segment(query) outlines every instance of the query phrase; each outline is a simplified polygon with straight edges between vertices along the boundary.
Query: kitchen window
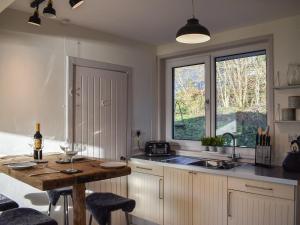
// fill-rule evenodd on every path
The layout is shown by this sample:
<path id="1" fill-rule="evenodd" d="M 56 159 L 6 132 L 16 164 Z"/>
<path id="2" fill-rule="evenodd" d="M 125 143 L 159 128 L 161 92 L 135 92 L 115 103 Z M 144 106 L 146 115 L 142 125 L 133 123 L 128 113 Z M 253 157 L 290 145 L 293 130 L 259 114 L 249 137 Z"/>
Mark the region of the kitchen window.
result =
<path id="1" fill-rule="evenodd" d="M 205 136 L 205 126 L 206 128 L 205 119 L 205 63 L 200 64 L 192 65 L 173 68 L 173 124 L 173 139 L 182 140 L 191 140 L 198 141 L 198 139 Z"/>
<path id="2" fill-rule="evenodd" d="M 228 132 L 237 134 L 237 143 L 240 147 L 255 148 L 255 139 L 257 128 L 260 127 L 265 128 L 268 124 L 272 125 L 273 111 L 272 80 L 269 74 L 268 66 L 270 62 L 268 58 L 270 52 L 268 43 L 260 43 L 262 44 L 251 45 L 211 52 L 204 55 L 198 55 L 166 60 L 165 119 L 165 139 L 179 145 L 179 149 L 193 150 L 202 149 L 200 139 L 203 137 L 218 136 Z"/>
<path id="3" fill-rule="evenodd" d="M 266 83 L 267 79 L 266 58 L 266 51 L 264 50 L 259 51 L 244 53 L 233 55 L 217 57 L 215 59 L 216 93 L 215 98 L 216 96 L 216 135 L 218 136 L 228 132 L 237 134 L 237 143 L 239 146 L 250 147 L 255 147 L 255 139 L 258 126 L 264 128 L 267 126 L 267 88 Z"/>

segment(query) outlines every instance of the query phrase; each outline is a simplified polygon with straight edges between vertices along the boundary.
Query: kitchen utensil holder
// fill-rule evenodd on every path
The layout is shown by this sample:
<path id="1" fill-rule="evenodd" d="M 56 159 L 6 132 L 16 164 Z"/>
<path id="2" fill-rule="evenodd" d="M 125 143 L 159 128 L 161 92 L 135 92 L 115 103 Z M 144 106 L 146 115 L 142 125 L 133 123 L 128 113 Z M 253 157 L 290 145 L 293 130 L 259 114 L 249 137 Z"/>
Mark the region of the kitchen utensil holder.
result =
<path id="1" fill-rule="evenodd" d="M 256 166 L 260 166 L 270 168 L 271 166 L 271 160 L 272 150 L 272 146 L 263 146 L 257 145 L 255 149 L 255 164 Z"/>

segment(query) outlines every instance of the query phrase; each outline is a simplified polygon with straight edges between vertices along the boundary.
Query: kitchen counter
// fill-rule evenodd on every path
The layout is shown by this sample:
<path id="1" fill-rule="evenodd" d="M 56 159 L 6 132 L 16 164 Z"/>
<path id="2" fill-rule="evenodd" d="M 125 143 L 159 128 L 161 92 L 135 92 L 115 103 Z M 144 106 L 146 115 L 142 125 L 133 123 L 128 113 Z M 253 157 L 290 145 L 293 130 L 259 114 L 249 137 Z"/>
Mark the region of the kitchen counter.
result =
<path id="1" fill-rule="evenodd" d="M 241 164 L 241 165 L 231 169 L 211 169 L 203 167 L 190 165 L 186 165 L 173 163 L 161 162 L 164 160 L 176 157 L 175 155 L 168 156 L 164 157 L 149 157 L 142 155 L 134 156 L 130 158 L 131 161 L 144 162 L 158 165 L 168 167 L 172 167 L 189 170 L 207 173 L 232 177 L 264 181 L 282 184 L 291 185 L 297 186 L 299 182 L 300 178 L 300 173 L 294 173 L 286 172 L 283 168 L 279 166 L 275 166 L 270 168 L 257 167 L 251 164 L 245 163 Z M 194 159 L 197 157 L 188 157 Z"/>

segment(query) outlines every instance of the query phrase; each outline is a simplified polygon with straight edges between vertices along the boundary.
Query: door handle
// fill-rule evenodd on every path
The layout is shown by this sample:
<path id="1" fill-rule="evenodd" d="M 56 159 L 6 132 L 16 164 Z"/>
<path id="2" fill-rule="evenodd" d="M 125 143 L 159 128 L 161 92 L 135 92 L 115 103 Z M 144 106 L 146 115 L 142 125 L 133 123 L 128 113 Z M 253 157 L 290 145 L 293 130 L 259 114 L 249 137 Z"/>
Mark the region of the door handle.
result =
<path id="1" fill-rule="evenodd" d="M 137 169 L 148 170 L 148 171 L 152 171 L 152 168 L 148 168 L 144 167 L 136 166 Z"/>
<path id="2" fill-rule="evenodd" d="M 160 178 L 159 181 L 159 199 L 163 199 L 164 195 L 163 194 L 163 178 Z"/>
<path id="3" fill-rule="evenodd" d="M 228 202 L 227 209 L 228 215 L 227 213 L 228 217 L 232 217 L 231 206 L 231 197 L 232 193 L 230 190 L 228 193 L 228 199 L 227 203 Z"/>

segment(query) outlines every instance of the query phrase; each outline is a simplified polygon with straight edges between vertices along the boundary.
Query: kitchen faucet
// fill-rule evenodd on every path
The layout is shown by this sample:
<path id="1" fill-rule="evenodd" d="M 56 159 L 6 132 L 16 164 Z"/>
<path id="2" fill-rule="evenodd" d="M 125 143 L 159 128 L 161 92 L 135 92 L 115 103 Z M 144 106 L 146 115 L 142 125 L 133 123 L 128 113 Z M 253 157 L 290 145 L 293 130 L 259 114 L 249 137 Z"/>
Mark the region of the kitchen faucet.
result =
<path id="1" fill-rule="evenodd" d="M 222 138 L 227 135 L 231 137 L 233 141 L 233 147 L 232 151 L 231 158 L 233 162 L 237 162 L 237 161 L 240 157 L 238 153 L 237 155 L 235 151 L 236 143 L 236 138 L 232 133 L 226 132 L 228 133 L 224 133 L 222 136 Z"/>

